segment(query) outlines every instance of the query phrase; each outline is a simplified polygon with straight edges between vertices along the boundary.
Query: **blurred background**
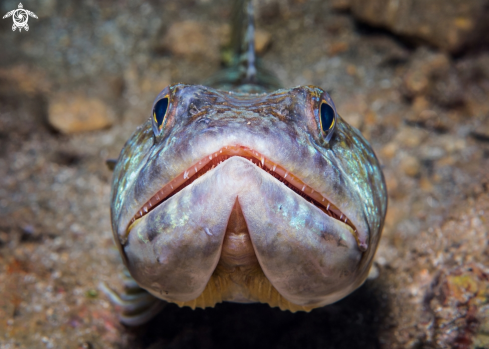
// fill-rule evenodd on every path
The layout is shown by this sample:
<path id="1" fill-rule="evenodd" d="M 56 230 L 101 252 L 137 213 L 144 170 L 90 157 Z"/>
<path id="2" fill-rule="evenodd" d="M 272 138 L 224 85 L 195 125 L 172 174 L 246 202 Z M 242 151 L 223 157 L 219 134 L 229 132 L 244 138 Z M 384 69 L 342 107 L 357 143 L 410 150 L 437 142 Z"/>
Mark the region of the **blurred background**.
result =
<path id="1" fill-rule="evenodd" d="M 122 265 L 113 243 L 109 215 L 110 174 L 104 159 L 115 158 L 132 131 L 149 117 L 151 104 L 158 92 L 171 83 L 200 83 L 220 68 L 229 29 L 231 3 L 223 0 L 170 0 L 166 1 L 104 0 L 25 0 L 21 4 L 39 17 L 28 19 L 29 31 L 12 31 L 13 17 L 0 20 L 0 348 L 475 348 L 489 348 L 489 254 L 488 250 L 489 173 L 489 0 L 421 0 L 262 0 L 256 2 L 256 45 L 265 65 L 279 77 L 285 88 L 308 83 L 328 89 L 343 118 L 363 132 L 382 163 L 389 193 L 389 208 L 382 240 L 369 279 L 361 288 L 340 302 L 308 313 L 282 312 L 264 305 L 219 304 L 213 309 L 191 311 L 171 304 L 145 328 L 129 329 L 119 324 L 115 309 L 97 286 L 102 281 L 120 290 Z M 18 0 L 0 0 L 1 15 L 18 8 Z"/>

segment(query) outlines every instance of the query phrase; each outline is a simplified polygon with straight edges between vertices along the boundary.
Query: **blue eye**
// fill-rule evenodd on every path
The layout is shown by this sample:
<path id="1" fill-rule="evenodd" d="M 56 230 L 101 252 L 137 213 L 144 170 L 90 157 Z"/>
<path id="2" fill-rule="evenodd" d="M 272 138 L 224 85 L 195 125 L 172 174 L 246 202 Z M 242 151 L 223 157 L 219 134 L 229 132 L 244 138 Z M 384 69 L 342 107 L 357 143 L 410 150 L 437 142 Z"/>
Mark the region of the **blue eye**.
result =
<path id="1" fill-rule="evenodd" d="M 167 113 L 169 104 L 169 97 L 167 96 L 162 99 L 158 101 L 155 105 L 153 109 L 153 128 L 155 132 L 157 136 L 162 130 Z"/>
<path id="2" fill-rule="evenodd" d="M 320 107 L 320 121 L 321 129 L 323 133 L 326 143 L 331 139 L 333 132 L 335 124 L 336 114 L 334 109 L 327 103 L 323 100 Z"/>

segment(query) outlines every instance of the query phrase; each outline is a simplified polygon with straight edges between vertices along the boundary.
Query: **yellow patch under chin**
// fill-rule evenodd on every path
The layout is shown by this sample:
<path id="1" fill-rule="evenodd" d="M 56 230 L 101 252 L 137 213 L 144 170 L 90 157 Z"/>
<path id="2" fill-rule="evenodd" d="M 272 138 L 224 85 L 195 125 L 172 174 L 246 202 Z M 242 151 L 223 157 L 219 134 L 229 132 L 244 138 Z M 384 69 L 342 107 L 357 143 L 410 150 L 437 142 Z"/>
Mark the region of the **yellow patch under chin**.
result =
<path id="1" fill-rule="evenodd" d="M 198 308 L 214 307 L 218 303 L 225 301 L 249 303 L 259 302 L 260 303 L 265 303 L 272 307 L 278 307 L 282 310 L 288 310 L 292 312 L 301 311 L 309 312 L 317 306 L 303 306 L 294 304 L 284 298 L 272 285 L 259 267 L 246 270 L 239 270 L 240 268 L 231 271 L 219 265 L 218 265 L 201 295 L 194 300 L 183 302 L 173 302 L 181 307 L 187 306 L 193 309 Z"/>

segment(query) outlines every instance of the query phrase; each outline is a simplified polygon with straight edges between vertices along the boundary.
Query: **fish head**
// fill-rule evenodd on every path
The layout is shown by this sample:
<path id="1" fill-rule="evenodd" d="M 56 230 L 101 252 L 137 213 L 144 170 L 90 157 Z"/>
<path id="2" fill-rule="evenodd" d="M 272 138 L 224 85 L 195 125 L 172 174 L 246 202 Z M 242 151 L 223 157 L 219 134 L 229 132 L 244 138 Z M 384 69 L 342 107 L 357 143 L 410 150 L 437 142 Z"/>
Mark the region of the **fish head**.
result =
<path id="1" fill-rule="evenodd" d="M 134 132 L 123 148 L 114 171 L 111 199 L 111 216 L 115 241 L 131 274 L 140 286 L 159 298 L 179 304 L 202 298 L 206 290 L 212 289 L 212 301 L 273 302 L 263 293 L 276 294 L 286 309 L 292 309 L 295 305 L 309 309 L 334 302 L 352 292 L 365 281 L 380 239 L 387 206 L 387 193 L 382 171 L 371 147 L 358 130 L 346 123 L 337 112 L 332 100 L 324 90 L 313 86 L 303 86 L 260 94 L 250 94 L 226 92 L 198 85 L 175 84 L 163 90 L 155 100 L 150 118 Z M 231 277 L 233 286 L 224 286 Z"/>

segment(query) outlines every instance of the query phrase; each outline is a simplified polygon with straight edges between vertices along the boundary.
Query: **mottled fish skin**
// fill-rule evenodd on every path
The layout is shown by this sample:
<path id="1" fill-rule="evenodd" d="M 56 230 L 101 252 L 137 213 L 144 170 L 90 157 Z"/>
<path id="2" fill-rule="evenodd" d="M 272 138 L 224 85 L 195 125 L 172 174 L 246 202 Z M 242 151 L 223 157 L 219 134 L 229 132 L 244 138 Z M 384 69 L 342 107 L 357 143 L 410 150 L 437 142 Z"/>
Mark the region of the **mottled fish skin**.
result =
<path id="1" fill-rule="evenodd" d="M 331 303 L 347 295 L 363 283 L 367 276 L 380 238 L 387 207 L 387 194 L 382 172 L 372 149 L 360 133 L 338 116 L 333 137 L 327 144 L 323 140 L 319 120 L 320 101 L 330 97 L 319 87 L 305 86 L 259 94 L 230 93 L 203 86 L 178 84 L 163 90 L 154 103 L 169 94 L 170 103 L 162 134 L 153 134 L 151 119 L 137 129 L 122 149 L 113 177 L 111 207 L 113 232 L 124 262 L 139 285 L 157 297 L 177 304 L 195 299 L 206 289 L 218 266 L 229 217 L 237 199 L 240 204 L 259 265 L 267 279 L 283 298 L 291 303 L 312 308 Z M 272 176 L 242 157 L 232 157 L 216 167 L 139 219 L 128 229 L 134 216 L 163 186 L 201 160 L 228 146 L 248 147 L 286 169 L 341 210 L 357 229 L 358 238 L 349 226 L 327 215 Z M 224 301 L 258 301 L 260 297 L 230 295 Z"/>

